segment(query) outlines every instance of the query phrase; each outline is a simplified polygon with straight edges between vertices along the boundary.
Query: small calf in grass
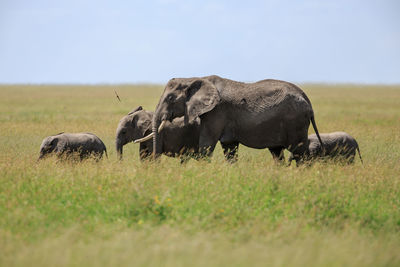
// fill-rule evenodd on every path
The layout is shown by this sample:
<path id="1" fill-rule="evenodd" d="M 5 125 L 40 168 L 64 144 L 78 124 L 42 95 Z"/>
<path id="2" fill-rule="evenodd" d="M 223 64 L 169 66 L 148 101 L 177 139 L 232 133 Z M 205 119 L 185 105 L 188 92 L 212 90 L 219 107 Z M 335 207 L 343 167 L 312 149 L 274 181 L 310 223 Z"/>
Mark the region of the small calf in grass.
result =
<path id="1" fill-rule="evenodd" d="M 59 157 L 66 156 L 71 156 L 72 154 L 76 154 L 80 160 L 87 158 L 92 155 L 97 159 L 101 159 L 104 153 L 107 155 L 106 147 L 100 138 L 93 134 L 89 133 L 60 133 L 53 136 L 46 137 L 43 141 L 40 148 L 40 154 L 38 160 L 39 160 L 50 154 L 55 154 Z"/>
<path id="2" fill-rule="evenodd" d="M 307 160 L 312 161 L 320 159 L 333 159 L 342 161 L 346 163 L 350 164 L 354 162 L 354 158 L 357 150 L 362 164 L 363 163 L 358 144 L 354 138 L 347 133 L 343 132 L 333 132 L 331 133 L 324 133 L 320 134 L 321 139 L 323 143 L 324 148 L 322 150 L 319 140 L 315 134 L 309 135 L 308 140 L 309 140 L 309 144 Z M 293 158 L 292 153 L 289 158 L 289 167 Z"/>

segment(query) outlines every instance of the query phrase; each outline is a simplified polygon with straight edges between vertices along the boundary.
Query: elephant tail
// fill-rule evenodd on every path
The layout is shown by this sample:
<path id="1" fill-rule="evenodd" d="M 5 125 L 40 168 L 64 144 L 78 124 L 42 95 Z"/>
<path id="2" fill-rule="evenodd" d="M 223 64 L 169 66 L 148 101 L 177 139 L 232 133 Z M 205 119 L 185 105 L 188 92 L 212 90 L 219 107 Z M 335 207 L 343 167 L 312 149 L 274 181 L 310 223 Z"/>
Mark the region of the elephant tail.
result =
<path id="1" fill-rule="evenodd" d="M 107 160 L 108 158 L 107 150 L 105 148 L 104 152 L 106 156 Z"/>
<path id="2" fill-rule="evenodd" d="M 324 147 L 324 146 L 319 134 L 315 121 L 314 116 L 314 114 L 312 114 L 311 118 L 311 122 L 314 130 L 321 145 L 321 148 L 323 151 Z"/>
<path id="3" fill-rule="evenodd" d="M 357 145 L 357 149 L 361 163 L 363 164 L 363 162 L 360 151 L 358 146 Z"/>
<path id="4" fill-rule="evenodd" d="M 319 134 L 315 121 L 314 114 L 312 107 L 311 101 L 309 99 L 307 95 L 303 92 L 302 93 L 302 94 L 305 99 L 310 106 L 311 110 L 311 117 L 310 119 L 314 130 L 321 145 L 321 148 L 323 151 L 324 147 L 324 146 Z"/>

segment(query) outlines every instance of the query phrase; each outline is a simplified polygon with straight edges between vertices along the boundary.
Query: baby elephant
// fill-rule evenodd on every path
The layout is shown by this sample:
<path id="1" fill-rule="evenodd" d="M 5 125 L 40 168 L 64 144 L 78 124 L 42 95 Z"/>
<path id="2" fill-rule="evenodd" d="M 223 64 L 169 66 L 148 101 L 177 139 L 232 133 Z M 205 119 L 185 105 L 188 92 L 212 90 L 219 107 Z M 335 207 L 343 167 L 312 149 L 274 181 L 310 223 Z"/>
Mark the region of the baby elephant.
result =
<path id="1" fill-rule="evenodd" d="M 137 140 L 140 142 L 140 146 L 139 151 L 141 160 L 148 158 L 152 155 L 153 149 L 153 138 L 143 138 L 152 133 L 152 123 L 154 112 L 143 110 L 144 109 L 140 106 L 130 112 L 120 120 L 116 132 L 116 148 L 119 158 L 122 159 L 123 150 L 123 146 L 130 142 Z M 197 121 L 191 124 L 185 125 L 183 117 L 178 117 L 171 122 L 167 121 L 160 133 L 160 139 L 162 146 L 162 154 L 173 157 L 180 156 L 182 162 L 186 156 L 198 153 L 199 133 L 199 122 Z"/>
<path id="2" fill-rule="evenodd" d="M 58 157 L 65 156 L 69 156 L 76 152 L 80 159 L 81 160 L 87 158 L 91 155 L 98 159 L 101 159 L 103 155 L 103 152 L 107 155 L 106 147 L 99 137 L 93 134 L 89 133 L 60 133 L 53 136 L 46 137 L 43 141 L 40 148 L 40 155 L 38 160 L 43 158 L 47 155 L 51 153 L 55 153 Z"/>
<path id="3" fill-rule="evenodd" d="M 309 135 L 308 139 L 309 141 L 308 160 L 312 161 L 312 160 L 328 158 L 334 159 L 338 159 L 350 164 L 354 162 L 354 158 L 357 150 L 362 164 L 363 163 L 358 144 L 354 138 L 348 134 L 344 132 L 333 132 L 331 133 L 324 133 L 320 134 L 320 136 L 324 146 L 323 150 L 321 149 L 321 145 L 316 135 L 315 134 Z M 290 154 L 289 161 L 289 166 L 293 158 Z"/>

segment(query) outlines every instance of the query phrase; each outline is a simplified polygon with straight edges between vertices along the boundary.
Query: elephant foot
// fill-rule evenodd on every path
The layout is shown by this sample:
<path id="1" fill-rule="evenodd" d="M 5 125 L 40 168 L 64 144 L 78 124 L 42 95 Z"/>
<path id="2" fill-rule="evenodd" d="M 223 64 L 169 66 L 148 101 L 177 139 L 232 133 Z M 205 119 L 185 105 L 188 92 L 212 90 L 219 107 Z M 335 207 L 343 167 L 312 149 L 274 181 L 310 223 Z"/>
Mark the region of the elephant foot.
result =
<path id="1" fill-rule="evenodd" d="M 276 164 L 281 166 L 286 164 L 285 163 L 284 150 L 286 148 L 282 147 L 276 147 L 272 148 L 269 148 L 269 150 Z"/>
<path id="2" fill-rule="evenodd" d="M 235 143 L 221 143 L 221 145 L 224 151 L 224 154 L 226 161 L 232 164 L 237 162 L 238 158 L 238 153 L 237 155 L 239 143 L 237 142 L 233 142 Z"/>

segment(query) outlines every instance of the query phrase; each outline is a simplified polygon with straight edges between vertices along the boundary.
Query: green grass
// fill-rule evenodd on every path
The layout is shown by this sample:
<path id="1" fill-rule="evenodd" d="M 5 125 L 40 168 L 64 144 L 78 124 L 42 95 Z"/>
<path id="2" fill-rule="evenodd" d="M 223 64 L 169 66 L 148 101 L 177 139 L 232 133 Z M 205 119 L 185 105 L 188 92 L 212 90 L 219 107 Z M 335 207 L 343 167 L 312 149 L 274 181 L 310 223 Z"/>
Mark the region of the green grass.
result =
<path id="1" fill-rule="evenodd" d="M 320 132 L 345 131 L 357 138 L 364 161 L 364 166 L 357 160 L 352 166 L 318 163 L 308 168 L 284 167 L 275 165 L 268 150 L 255 150 L 240 146 L 239 161 L 233 165 L 225 163 L 219 144 L 210 162 L 191 160 L 182 166 L 177 159 L 162 157 L 160 162 L 140 163 L 137 144 L 129 144 L 124 149 L 124 162 L 118 162 L 114 146 L 115 131 L 120 118 L 139 104 L 150 110 L 154 109 L 163 86 L 30 86 L 26 85 L 0 87 L 0 266 L 223 266 L 266 266 L 399 266 L 400 260 L 400 86 L 302 85 L 312 102 Z M 53 157 L 36 164 L 42 138 L 62 131 L 69 132 L 92 132 L 99 136 L 107 146 L 109 158 L 97 163 L 91 160 L 83 162 L 59 162 Z M 113 89 L 118 92 L 123 102 L 116 101 Z"/>

